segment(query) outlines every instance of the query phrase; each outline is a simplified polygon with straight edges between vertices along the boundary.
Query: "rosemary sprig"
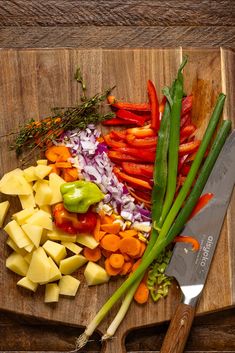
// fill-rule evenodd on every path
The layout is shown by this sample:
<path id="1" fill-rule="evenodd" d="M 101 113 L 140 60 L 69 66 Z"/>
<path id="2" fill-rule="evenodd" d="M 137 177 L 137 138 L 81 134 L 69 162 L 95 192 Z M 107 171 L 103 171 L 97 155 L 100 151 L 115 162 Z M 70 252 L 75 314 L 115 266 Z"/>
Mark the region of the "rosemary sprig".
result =
<path id="1" fill-rule="evenodd" d="M 24 150 L 30 150 L 30 152 L 27 156 L 33 153 L 37 147 L 45 147 L 50 141 L 55 140 L 64 132 L 75 129 L 85 129 L 90 124 L 98 124 L 105 120 L 112 118 L 115 115 L 111 112 L 103 114 L 100 111 L 101 105 L 110 93 L 113 88 L 109 89 L 102 93 L 94 95 L 93 97 L 87 98 L 86 93 L 86 87 L 79 67 L 74 76 L 78 83 L 80 83 L 82 88 L 81 103 L 73 107 L 57 107 L 52 109 L 52 115 L 39 121 L 32 119 L 26 122 L 26 124 L 21 127 L 13 143 L 11 144 L 10 149 L 15 150 L 18 157 Z"/>

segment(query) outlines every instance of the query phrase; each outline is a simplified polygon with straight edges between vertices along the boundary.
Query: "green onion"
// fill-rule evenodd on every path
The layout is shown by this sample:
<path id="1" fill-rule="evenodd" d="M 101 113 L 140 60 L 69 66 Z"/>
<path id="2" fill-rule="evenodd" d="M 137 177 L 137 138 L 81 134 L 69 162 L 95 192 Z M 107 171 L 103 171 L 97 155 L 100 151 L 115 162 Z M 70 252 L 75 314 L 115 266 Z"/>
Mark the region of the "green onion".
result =
<path id="1" fill-rule="evenodd" d="M 195 178 L 210 142 L 220 117 L 224 103 L 225 95 L 221 94 L 220 95 L 206 131 L 204 135 L 203 140 L 185 182 L 166 219 L 155 243 L 149 253 L 136 270 L 114 293 L 103 306 L 88 326 L 83 334 L 77 339 L 77 348 L 80 348 L 85 345 L 91 335 L 109 311 L 113 306 L 130 287 L 145 271 L 148 267 L 162 252 L 171 240 L 171 236 L 167 237 L 169 231 L 183 203 L 186 198 Z M 207 158 L 210 162 L 210 159 L 216 160 L 221 149 L 226 139 L 221 139 L 221 134 L 225 137 L 228 128 L 223 124 L 220 131 L 215 140 L 214 146 L 217 145 L 218 147 L 211 150 Z M 208 162 L 207 167 L 207 173 L 203 174 L 203 184 L 207 181 L 206 177 L 210 174 L 214 164 Z M 200 195 L 198 192 L 192 202 L 191 207 L 194 207 Z M 179 228 L 183 227 L 185 223 L 185 218 L 178 220 L 179 224 Z"/>

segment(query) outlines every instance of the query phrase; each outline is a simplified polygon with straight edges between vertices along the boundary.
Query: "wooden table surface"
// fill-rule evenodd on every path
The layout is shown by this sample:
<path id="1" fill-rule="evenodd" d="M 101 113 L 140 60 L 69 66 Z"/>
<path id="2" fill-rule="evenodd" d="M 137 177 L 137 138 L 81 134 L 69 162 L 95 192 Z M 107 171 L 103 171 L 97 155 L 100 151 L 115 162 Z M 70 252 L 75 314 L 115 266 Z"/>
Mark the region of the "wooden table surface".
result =
<path id="1" fill-rule="evenodd" d="M 176 47 L 180 46 L 189 47 L 226 47 L 235 50 L 235 1 L 191 0 L 166 1 L 162 0 L 92 0 L 71 1 L 55 0 L 0 0 L 0 48 L 41 47 L 120 48 L 129 47 Z M 60 326 L 56 324 L 29 319 L 4 312 L 0 312 L 0 352 L 55 352 L 73 350 L 75 338 L 81 330 L 71 327 Z M 231 309 L 215 313 L 196 318 L 186 348 L 186 352 L 202 353 L 211 352 L 226 352 L 235 353 L 235 309 Z M 127 336 L 126 343 L 127 351 L 139 353 L 150 352 L 159 352 L 164 335 L 167 329 L 168 323 L 132 332 Z M 84 351 L 92 353 L 99 352 L 98 336 L 95 336 L 96 340 L 89 343 Z"/>

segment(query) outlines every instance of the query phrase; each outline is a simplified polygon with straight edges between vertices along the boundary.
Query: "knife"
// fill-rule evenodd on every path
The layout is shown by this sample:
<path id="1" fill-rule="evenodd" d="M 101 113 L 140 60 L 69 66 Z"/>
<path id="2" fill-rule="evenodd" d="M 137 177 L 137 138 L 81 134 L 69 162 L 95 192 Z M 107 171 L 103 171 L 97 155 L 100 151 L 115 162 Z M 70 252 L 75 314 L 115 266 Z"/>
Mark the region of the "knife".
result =
<path id="1" fill-rule="evenodd" d="M 203 290 L 220 233 L 233 189 L 235 180 L 235 129 L 227 139 L 220 153 L 204 188 L 202 194 L 212 193 L 213 197 L 206 206 L 189 221 L 188 221 L 181 234 L 195 237 L 200 242 L 200 249 L 192 252 L 191 245 L 183 243 L 176 243 L 171 260 L 166 271 L 166 275 L 175 277 L 182 291 L 182 298 L 176 309 L 165 337 L 160 353 L 182 353 L 187 340 L 194 317 L 196 306 Z"/>

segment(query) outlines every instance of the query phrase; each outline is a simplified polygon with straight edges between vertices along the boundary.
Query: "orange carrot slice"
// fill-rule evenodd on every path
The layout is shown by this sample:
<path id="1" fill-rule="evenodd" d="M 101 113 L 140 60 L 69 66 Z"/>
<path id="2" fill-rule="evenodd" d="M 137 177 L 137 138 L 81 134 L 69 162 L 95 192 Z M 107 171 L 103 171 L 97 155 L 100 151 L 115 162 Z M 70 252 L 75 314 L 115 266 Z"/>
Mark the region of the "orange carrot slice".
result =
<path id="1" fill-rule="evenodd" d="M 71 168 L 72 166 L 70 162 L 56 162 L 55 165 L 57 168 Z"/>
<path id="2" fill-rule="evenodd" d="M 97 261 L 101 258 L 101 251 L 99 247 L 94 248 L 96 249 L 91 249 L 86 247 L 86 249 L 85 247 L 83 253 L 85 257 L 88 261 L 98 262 Z"/>
<path id="3" fill-rule="evenodd" d="M 101 226 L 101 230 L 105 231 L 105 232 L 114 234 L 118 234 L 120 230 L 120 224 L 118 223 L 109 223 L 107 224 L 102 224 Z"/>
<path id="4" fill-rule="evenodd" d="M 121 269 L 124 264 L 124 258 L 122 254 L 114 253 L 116 254 L 112 254 L 109 258 L 110 265 L 114 268 Z"/>
<path id="5" fill-rule="evenodd" d="M 120 243 L 120 237 L 114 234 L 108 234 L 104 235 L 100 242 L 100 246 L 101 245 L 103 249 L 113 252 L 115 252 L 119 249 Z"/>
<path id="6" fill-rule="evenodd" d="M 149 295 L 149 290 L 147 286 L 144 282 L 141 281 L 135 293 L 134 298 L 137 303 L 142 304 L 146 303 L 148 299 Z"/>
<path id="7" fill-rule="evenodd" d="M 114 276 L 118 275 L 121 271 L 121 269 L 119 268 L 115 268 L 111 266 L 109 258 L 108 257 L 105 261 L 105 269 L 108 274 L 108 275 L 113 276 Z"/>
<path id="8" fill-rule="evenodd" d="M 138 239 L 131 237 L 125 237 L 127 238 L 123 238 L 120 242 L 120 244 L 119 248 L 122 253 L 125 253 L 130 256 L 133 257 L 139 254 L 141 247 L 141 243 Z"/>
<path id="9" fill-rule="evenodd" d="M 130 237 L 135 236 L 139 233 L 137 231 L 133 229 L 128 229 L 130 230 L 121 231 L 120 230 L 119 235 L 124 238 L 125 237 Z"/>
<path id="10" fill-rule="evenodd" d="M 54 145 L 50 147 L 45 151 L 45 155 L 48 160 L 52 162 L 67 162 L 67 159 L 72 157 L 68 148 L 64 146 L 56 146 Z"/>
<path id="11" fill-rule="evenodd" d="M 132 267 L 133 265 L 132 261 L 128 261 L 126 262 L 125 262 L 121 270 L 120 275 L 126 275 L 131 272 Z"/>

